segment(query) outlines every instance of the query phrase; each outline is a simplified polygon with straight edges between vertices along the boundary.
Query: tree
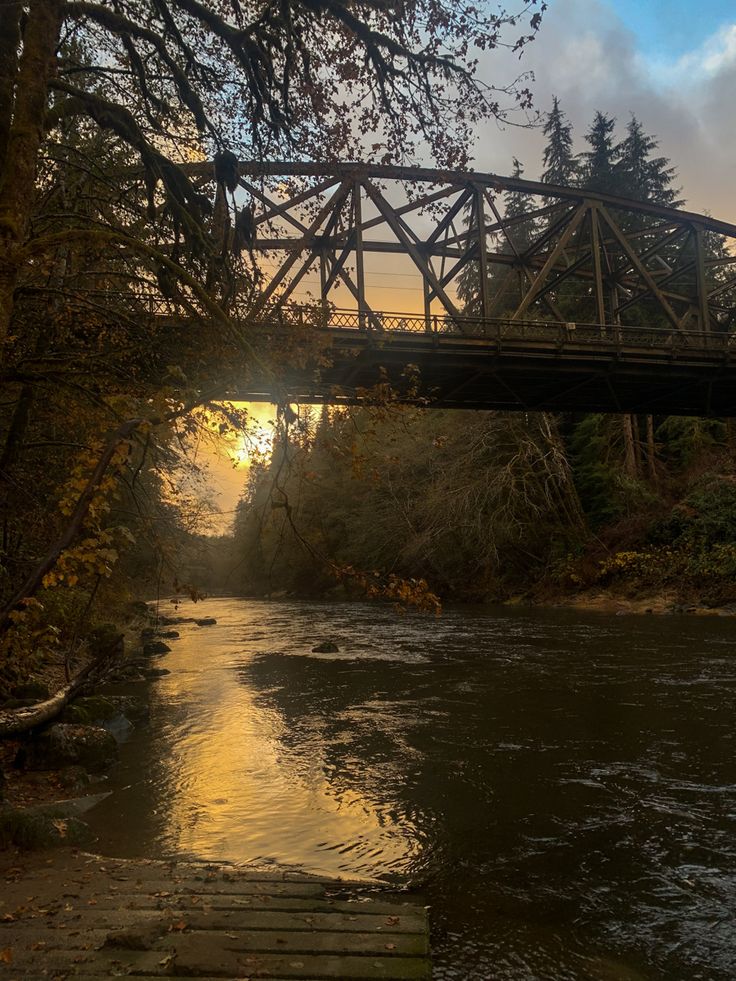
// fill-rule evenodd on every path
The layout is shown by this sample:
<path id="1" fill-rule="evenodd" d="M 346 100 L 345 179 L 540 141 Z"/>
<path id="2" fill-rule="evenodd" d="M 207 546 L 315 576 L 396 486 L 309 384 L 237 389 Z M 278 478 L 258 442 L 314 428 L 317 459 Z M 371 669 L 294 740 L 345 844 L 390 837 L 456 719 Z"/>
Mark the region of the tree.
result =
<path id="1" fill-rule="evenodd" d="M 651 156 L 659 145 L 657 139 L 647 135 L 637 117 L 633 114 L 627 126 L 627 135 L 618 148 L 619 157 L 618 166 L 620 193 L 625 196 L 669 207 L 681 207 L 684 202 L 678 198 L 679 190 L 672 186 L 677 174 L 667 158 Z"/>
<path id="2" fill-rule="evenodd" d="M 227 363 L 236 371 L 263 354 L 231 313 L 236 288 L 247 306 L 259 287 L 242 242 L 248 238 L 248 210 L 233 199 L 239 158 L 289 155 L 316 159 L 356 155 L 367 143 L 375 157 L 407 157 L 422 143 L 447 167 L 465 163 L 467 132 L 481 116 L 501 117 L 530 99 L 521 82 L 493 90 L 473 78 L 472 50 L 508 44 L 520 50 L 537 32 L 544 3 L 523 4 L 524 29 L 515 16 L 463 3 L 446 10 L 440 0 L 420 0 L 409 9 L 370 0 L 359 7 L 336 0 L 266 4 L 219 0 L 10 0 L 0 5 L 0 360 L 6 392 L 3 483 L 18 489 L 17 500 L 5 493 L 6 507 L 16 507 L 33 472 L 41 471 L 52 500 L 72 509 L 76 538 L 95 524 L 101 489 L 139 467 L 149 440 L 167 439 Z M 21 449 L 28 434 L 63 418 L 82 454 L 45 471 L 42 453 L 30 469 Z M 30 554 L 59 555 L 69 550 L 62 510 L 54 521 L 55 545 L 41 550 L 43 519 Z M 183 165 L 210 157 L 215 159 L 214 180 L 204 184 Z M 147 314 L 152 301 L 190 323 L 186 332 Z M 85 483 L 100 461 L 111 463 L 92 488 Z"/>
<path id="3" fill-rule="evenodd" d="M 251 586 L 319 593 L 335 584 L 321 575 L 305 543 L 334 557 L 336 564 L 366 569 L 379 580 L 395 574 L 414 580 L 426 577 L 441 594 L 458 598 L 477 598 L 517 588 L 532 571 L 543 568 L 559 542 L 576 538 L 582 529 L 580 508 L 554 418 L 545 414 L 432 411 L 395 406 L 385 417 L 365 409 L 338 412 L 320 422 L 315 438 L 296 448 L 288 468 L 272 462 L 271 468 L 280 469 L 278 491 L 293 509 L 289 516 L 283 507 L 273 508 L 273 474 L 254 474 L 240 513 L 238 551 L 248 559 Z"/>
<path id="4" fill-rule="evenodd" d="M 614 140 L 615 119 L 597 111 L 590 129 L 584 137 L 591 149 L 580 154 L 581 178 L 581 186 L 603 193 L 617 193 L 620 187 L 620 172 L 617 166 L 620 158 L 620 149 Z"/>
<path id="5" fill-rule="evenodd" d="M 542 182 L 565 186 L 574 186 L 578 178 L 578 165 L 573 150 L 572 125 L 568 122 L 557 97 L 554 95 L 552 109 L 547 115 L 543 131 L 548 140 L 543 153 L 543 161 L 544 169 L 541 178 Z"/>
<path id="6" fill-rule="evenodd" d="M 504 195 L 503 217 L 512 223 L 505 232 L 497 232 L 495 236 L 499 251 L 508 255 L 521 256 L 531 245 L 538 230 L 534 218 L 525 219 L 533 207 L 529 196 L 521 192 L 507 191 Z M 526 278 L 522 268 L 502 267 L 495 263 L 488 263 L 488 280 L 493 316 L 502 317 L 514 311 L 525 291 Z M 471 261 L 463 268 L 458 281 L 458 297 L 462 301 L 464 315 L 471 317 L 480 315 L 481 309 L 479 262 Z M 518 158 L 513 157 L 511 176 L 516 179 L 523 177 L 524 169 Z M 473 220 L 467 216 L 466 221 Z"/>

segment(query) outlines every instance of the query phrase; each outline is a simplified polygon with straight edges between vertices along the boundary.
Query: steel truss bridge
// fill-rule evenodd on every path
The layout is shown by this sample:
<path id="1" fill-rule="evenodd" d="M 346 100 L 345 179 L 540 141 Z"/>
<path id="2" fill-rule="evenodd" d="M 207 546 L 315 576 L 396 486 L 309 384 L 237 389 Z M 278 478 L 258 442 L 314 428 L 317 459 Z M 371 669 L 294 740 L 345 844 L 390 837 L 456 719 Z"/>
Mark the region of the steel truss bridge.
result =
<path id="1" fill-rule="evenodd" d="M 487 174 L 354 164 L 269 163 L 240 165 L 240 201 L 251 202 L 255 232 L 252 254 L 264 277 L 259 299 L 244 319 L 249 328 L 306 339 L 320 338 L 320 354 L 287 374 L 281 394 L 297 402 L 358 402 L 373 385 L 386 380 L 399 392 L 406 391 L 407 366 L 417 366 L 420 386 L 409 398 L 429 398 L 431 405 L 457 408 L 568 410 L 734 416 L 736 406 L 736 226 L 702 215 L 589 191 Z M 413 277 L 417 287 L 413 312 L 386 313 L 385 295 L 394 277 Z M 252 400 L 273 400 L 272 384 L 255 378 L 233 395 Z M 212 181 L 212 164 L 189 165 L 189 174 L 204 184 Z M 296 302 L 305 288 L 311 295 Z"/>

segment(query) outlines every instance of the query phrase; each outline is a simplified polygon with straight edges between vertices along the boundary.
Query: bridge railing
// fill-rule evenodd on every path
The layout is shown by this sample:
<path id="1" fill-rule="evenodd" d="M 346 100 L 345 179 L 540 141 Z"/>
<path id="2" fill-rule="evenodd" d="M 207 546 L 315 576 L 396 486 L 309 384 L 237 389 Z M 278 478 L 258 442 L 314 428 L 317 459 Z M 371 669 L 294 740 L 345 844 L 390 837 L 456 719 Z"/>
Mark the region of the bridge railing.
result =
<path id="1" fill-rule="evenodd" d="M 253 316 L 247 309 L 230 311 L 233 318 L 252 328 L 295 328 L 355 332 L 377 336 L 383 334 L 429 336 L 449 335 L 510 341 L 548 342 L 562 346 L 631 347 L 678 351 L 691 350 L 729 353 L 736 350 L 736 332 L 675 330 L 670 328 L 530 320 L 411 314 L 400 312 L 344 310 L 317 304 L 285 304 Z M 116 309 L 134 317 L 192 318 L 193 310 L 153 292 L 133 292 L 91 291 L 83 294 L 85 299 L 109 310 Z"/>
<path id="2" fill-rule="evenodd" d="M 353 331 L 378 335 L 382 333 L 425 335 L 450 335 L 505 340 L 550 342 L 562 345 L 624 346 L 679 350 L 736 351 L 736 334 L 719 331 L 712 332 L 677 330 L 670 328 L 530 320 L 492 319 L 435 315 L 428 316 L 393 312 L 360 312 L 353 310 L 329 309 L 294 304 L 264 313 L 250 323 L 265 326 L 296 326 L 306 328 Z"/>

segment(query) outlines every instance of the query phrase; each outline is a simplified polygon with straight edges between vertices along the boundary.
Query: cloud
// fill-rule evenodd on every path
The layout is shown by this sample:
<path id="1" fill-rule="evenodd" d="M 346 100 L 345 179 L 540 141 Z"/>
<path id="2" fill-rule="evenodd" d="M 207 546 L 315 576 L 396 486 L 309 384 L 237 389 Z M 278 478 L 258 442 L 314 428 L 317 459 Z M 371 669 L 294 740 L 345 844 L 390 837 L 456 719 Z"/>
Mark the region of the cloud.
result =
<path id="1" fill-rule="evenodd" d="M 693 77 L 701 79 L 711 79 L 736 65 L 736 23 L 724 25 L 712 35 L 696 49 L 683 55 L 673 64 L 665 67 L 665 73 L 669 67 L 670 77 Z"/>
<path id="2" fill-rule="evenodd" d="M 584 149 L 584 135 L 597 109 L 616 117 L 621 133 L 633 112 L 642 122 L 646 131 L 660 139 L 659 152 L 675 165 L 689 208 L 736 222 L 736 182 L 733 175 L 736 158 L 736 131 L 730 119 L 730 108 L 736 100 L 736 23 L 724 25 L 703 43 L 671 62 L 645 58 L 634 35 L 610 7 L 599 0 L 556 0 L 550 6 L 537 41 L 525 51 L 521 64 L 535 73 L 533 88 L 537 109 L 547 112 L 554 94 L 558 96 L 574 127 L 577 149 Z M 543 139 L 540 132 L 491 126 L 480 134 L 476 154 L 476 168 L 507 173 L 514 154 L 525 162 L 527 177 L 539 176 Z M 502 52 L 491 52 L 483 68 L 488 80 L 504 80 L 519 65 Z"/>

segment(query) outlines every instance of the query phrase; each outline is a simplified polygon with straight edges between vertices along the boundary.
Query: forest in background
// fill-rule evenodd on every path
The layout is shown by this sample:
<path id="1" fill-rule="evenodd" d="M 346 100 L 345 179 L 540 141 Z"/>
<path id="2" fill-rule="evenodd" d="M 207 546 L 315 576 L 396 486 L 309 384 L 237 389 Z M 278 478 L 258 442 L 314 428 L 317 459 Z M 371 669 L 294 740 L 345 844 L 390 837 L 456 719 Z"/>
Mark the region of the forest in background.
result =
<path id="1" fill-rule="evenodd" d="M 381 584 L 389 577 L 425 583 L 444 600 L 485 601 L 521 596 L 542 601 L 591 590 L 608 590 L 623 596 L 669 595 L 676 604 L 717 606 L 736 601 L 736 446 L 729 421 L 650 415 L 507 413 L 409 408 L 384 393 L 375 406 L 351 410 L 307 409 L 282 422 L 271 459 L 255 464 L 238 509 L 233 539 L 219 541 L 220 556 L 199 569 L 205 578 L 215 575 L 215 587 L 258 594 L 330 595 L 361 594 L 372 577 Z M 676 207 L 683 204 L 671 161 L 657 154 L 658 143 L 633 116 L 618 140 L 613 119 L 598 111 L 585 137 L 586 150 L 575 154 L 572 128 L 556 98 L 546 120 L 541 179 Z M 522 280 L 491 284 L 496 317 L 512 312 L 523 294 Z M 465 312 L 478 312 L 478 269 L 469 263 L 460 290 Z M 572 285 L 557 291 L 555 303 L 575 321 L 586 301 Z M 544 228 L 534 218 L 514 225 L 514 245 L 521 253 Z M 507 193 L 504 214 L 518 217 L 531 207 L 525 195 Z M 514 176 L 523 176 L 522 164 L 514 159 Z M 718 251 L 720 243 L 712 238 L 708 248 Z"/>

